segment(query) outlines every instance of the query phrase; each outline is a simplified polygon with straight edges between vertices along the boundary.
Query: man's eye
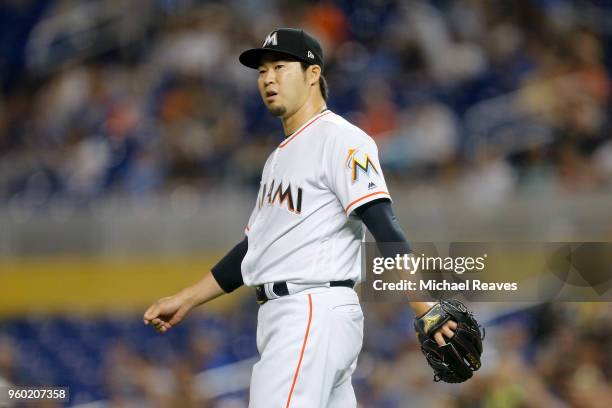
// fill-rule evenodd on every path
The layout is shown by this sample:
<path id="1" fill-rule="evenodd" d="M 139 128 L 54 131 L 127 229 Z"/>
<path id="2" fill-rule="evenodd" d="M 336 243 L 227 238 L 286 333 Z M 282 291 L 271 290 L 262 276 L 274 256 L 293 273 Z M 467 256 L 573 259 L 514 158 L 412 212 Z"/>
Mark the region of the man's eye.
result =
<path id="1" fill-rule="evenodd" d="M 285 66 L 281 64 L 278 65 L 277 66 L 276 64 L 275 69 L 279 69 Z"/>

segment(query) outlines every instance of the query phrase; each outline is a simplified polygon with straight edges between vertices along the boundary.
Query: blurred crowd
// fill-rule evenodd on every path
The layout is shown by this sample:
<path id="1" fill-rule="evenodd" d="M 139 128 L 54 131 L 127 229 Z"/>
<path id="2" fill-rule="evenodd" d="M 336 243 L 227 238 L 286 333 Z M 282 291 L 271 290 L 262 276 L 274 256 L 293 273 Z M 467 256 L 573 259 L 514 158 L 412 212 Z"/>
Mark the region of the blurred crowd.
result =
<path id="1" fill-rule="evenodd" d="M 258 185 L 262 162 L 283 137 L 279 123 L 267 112 L 256 91 L 255 72 L 240 65 L 236 58 L 243 49 L 259 45 L 268 32 L 279 26 L 300 26 L 320 38 L 327 59 L 324 73 L 331 87 L 329 107 L 363 128 L 376 139 L 388 178 L 403 183 L 426 183 L 455 188 L 469 196 L 501 198 L 516 191 L 609 191 L 612 184 L 612 141 L 610 99 L 612 63 L 612 7 L 608 1 L 528 0 L 517 2 L 466 0 L 399 1 L 389 0 L 365 1 L 331 0 L 311 1 L 258 0 L 249 2 L 194 1 L 111 2 L 106 1 L 8 1 L 0 5 L 0 47 L 6 51 L 0 64 L 0 201 L 40 207 L 55 199 L 90 200 L 109 193 L 139 196 L 162 193 L 187 184 L 205 193 L 218 185 L 240 189 Z"/>
<path id="2" fill-rule="evenodd" d="M 86 318 L 13 320 L 4 323 L 0 349 L 0 379 L 19 385 L 44 385 L 69 386 L 72 404 L 103 400 L 99 407 L 178 407 L 243 408 L 247 406 L 250 369 L 254 361 L 255 309 L 251 298 L 230 316 L 210 312 L 190 317 L 185 323 L 166 335 L 156 334 L 135 316 L 100 318 Z M 546 305 L 507 314 L 487 323 L 482 368 L 466 384 L 454 385 L 433 382 L 433 375 L 420 352 L 412 328 L 412 313 L 391 304 L 365 304 L 366 322 L 364 347 L 353 382 L 361 408 L 393 408 L 416 407 L 453 408 L 511 408 L 540 407 L 604 408 L 612 405 L 612 310 L 604 303 Z M 230 364 L 243 359 L 249 364 L 234 366 Z M 215 372 L 215 368 L 226 365 L 226 371 Z"/>
<path id="3" fill-rule="evenodd" d="M 68 387 L 70 396 L 70 404 L 44 405 L 40 406 L 73 406 L 100 400 L 111 407 L 231 407 L 228 401 L 240 401 L 239 407 L 244 407 L 244 401 L 248 400 L 248 382 L 253 359 L 256 355 L 255 332 L 257 306 L 250 296 L 247 306 L 226 312 L 197 312 L 166 336 L 143 324 L 141 316 L 115 313 L 92 316 L 67 315 L 54 317 L 34 315 L 0 321 L 0 386 L 7 384 L 26 387 L 41 386 Z M 234 370 L 227 366 L 242 361 L 248 361 Z M 0 395 L 0 405 L 4 406 L 4 395 Z M 202 377 L 201 372 L 209 372 L 208 377 Z M 233 382 L 238 384 L 233 387 L 226 387 Z M 226 370 L 216 374 L 215 369 Z"/>
<path id="4" fill-rule="evenodd" d="M 491 408 L 545 407 L 602 408 L 612 405 L 612 363 L 610 333 L 612 329 L 612 313 L 607 303 L 590 303 L 544 305 L 507 314 L 485 324 L 487 332 L 484 343 L 483 366 L 468 382 L 460 386 L 434 383 L 412 334 L 410 313 L 398 320 L 393 304 L 377 307 L 369 321 L 366 348 L 360 359 L 363 381 L 358 389 L 363 407 L 403 407 L 470 408 L 474 407 Z"/>

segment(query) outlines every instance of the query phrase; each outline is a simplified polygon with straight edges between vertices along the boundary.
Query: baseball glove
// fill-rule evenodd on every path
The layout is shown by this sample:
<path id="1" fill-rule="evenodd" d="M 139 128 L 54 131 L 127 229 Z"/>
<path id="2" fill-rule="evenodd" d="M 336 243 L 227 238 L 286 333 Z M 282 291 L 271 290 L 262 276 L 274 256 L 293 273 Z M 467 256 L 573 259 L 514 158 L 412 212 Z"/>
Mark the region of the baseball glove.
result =
<path id="1" fill-rule="evenodd" d="M 421 349 L 426 358 L 428 363 L 434 369 L 434 382 L 443 381 L 449 383 L 459 383 L 470 379 L 475 371 L 481 367 L 482 341 L 484 337 L 484 331 L 467 308 L 459 301 L 452 299 L 448 300 L 442 300 L 434 305 L 428 312 L 415 320 L 414 326 L 418 339 L 421 344 Z M 433 337 L 434 333 L 448 320 L 453 320 L 458 324 L 454 332 L 454 336 L 450 339 L 445 338 L 446 344 L 440 348 Z"/>

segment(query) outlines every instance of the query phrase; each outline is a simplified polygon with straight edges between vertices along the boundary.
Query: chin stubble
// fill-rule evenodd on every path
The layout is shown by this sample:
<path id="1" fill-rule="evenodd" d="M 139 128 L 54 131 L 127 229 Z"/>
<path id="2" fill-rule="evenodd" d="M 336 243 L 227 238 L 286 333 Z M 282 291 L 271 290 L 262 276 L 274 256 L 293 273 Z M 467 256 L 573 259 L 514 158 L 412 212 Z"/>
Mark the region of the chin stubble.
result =
<path id="1" fill-rule="evenodd" d="M 273 115 L 277 117 L 283 116 L 286 112 L 286 108 L 283 106 L 278 106 L 276 107 L 268 107 L 269 112 Z"/>

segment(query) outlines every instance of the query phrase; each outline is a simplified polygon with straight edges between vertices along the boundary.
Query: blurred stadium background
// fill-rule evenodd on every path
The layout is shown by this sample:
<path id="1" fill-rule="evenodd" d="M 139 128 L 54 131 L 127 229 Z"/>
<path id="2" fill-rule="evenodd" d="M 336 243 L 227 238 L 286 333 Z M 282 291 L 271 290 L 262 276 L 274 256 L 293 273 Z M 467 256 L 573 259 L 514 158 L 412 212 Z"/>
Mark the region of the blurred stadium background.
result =
<path id="1" fill-rule="evenodd" d="M 433 1 L 353 0 L 293 1 L 276 0 L 228 1 L 164 0 L 138 1 L 6 0 L 0 3 L 0 302 L 0 384 L 70 386 L 71 404 L 90 407 L 246 407 L 250 369 L 255 357 L 256 305 L 248 289 L 205 306 L 172 332 L 161 337 L 142 324 L 141 314 L 149 303 L 197 279 L 239 238 L 255 199 L 261 166 L 283 135 L 279 124 L 267 113 L 256 91 L 254 73 L 237 63 L 238 52 L 259 42 L 277 26 L 301 26 L 322 39 L 328 63 L 325 72 L 331 91 L 330 107 L 365 129 L 376 139 L 400 220 L 411 240 L 612 241 L 612 118 L 610 100 L 612 65 L 612 2 L 607 0 Z M 434 384 L 412 334 L 410 312 L 394 304 L 366 304 L 366 340 L 354 382 L 361 407 L 612 407 L 612 309 L 607 303 L 529 304 L 473 304 L 488 330 L 483 368 L 470 382 L 459 386 Z"/>

